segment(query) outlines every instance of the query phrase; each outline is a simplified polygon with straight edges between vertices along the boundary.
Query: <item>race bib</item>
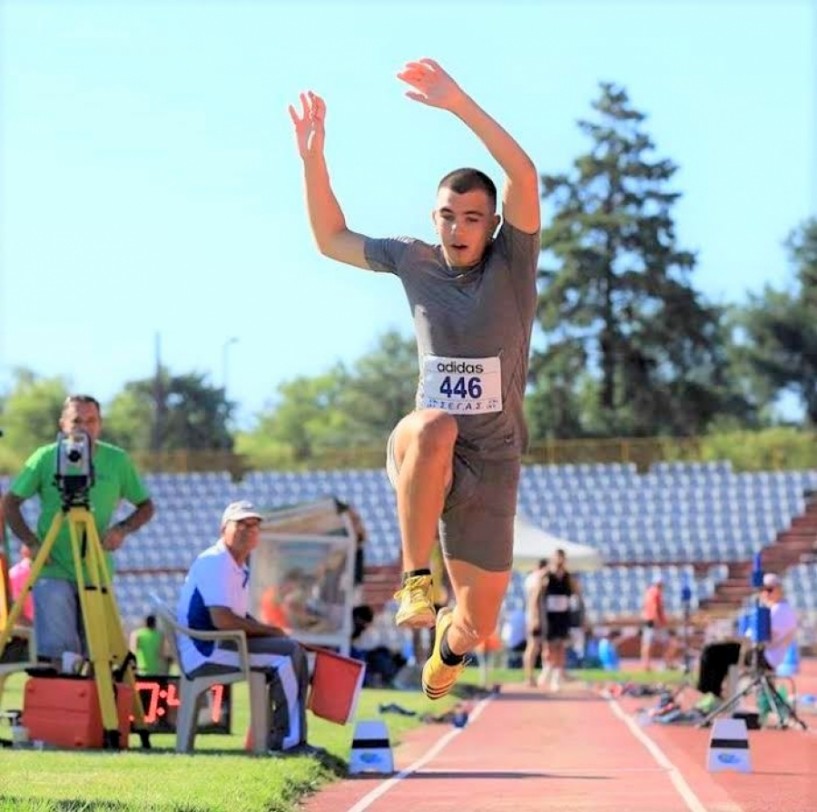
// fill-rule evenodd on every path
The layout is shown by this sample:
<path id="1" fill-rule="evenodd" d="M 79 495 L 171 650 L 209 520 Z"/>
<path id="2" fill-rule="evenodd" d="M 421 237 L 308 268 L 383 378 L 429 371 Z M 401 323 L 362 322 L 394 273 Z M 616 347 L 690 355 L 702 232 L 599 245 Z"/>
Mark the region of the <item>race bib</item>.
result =
<path id="1" fill-rule="evenodd" d="M 462 414 L 479 414 L 502 411 L 501 365 L 498 357 L 478 358 L 464 358 L 433 356 L 424 356 L 422 376 L 422 390 L 421 407 L 441 409 Z"/>
<path id="2" fill-rule="evenodd" d="M 546 599 L 546 611 L 551 612 L 565 612 L 569 610 L 569 596 L 563 595 L 548 595 Z"/>

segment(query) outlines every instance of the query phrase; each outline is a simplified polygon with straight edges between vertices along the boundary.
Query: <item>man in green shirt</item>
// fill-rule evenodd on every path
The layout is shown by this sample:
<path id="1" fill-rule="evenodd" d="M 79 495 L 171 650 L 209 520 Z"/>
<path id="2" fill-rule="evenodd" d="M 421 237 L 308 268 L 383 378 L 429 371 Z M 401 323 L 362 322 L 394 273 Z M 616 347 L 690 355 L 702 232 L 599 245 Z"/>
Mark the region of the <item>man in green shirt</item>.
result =
<path id="1" fill-rule="evenodd" d="M 112 553 L 122 545 L 126 536 L 136 531 L 153 516 L 154 506 L 129 456 L 124 450 L 99 440 L 102 424 L 100 403 L 89 395 L 72 395 L 66 399 L 59 422 L 59 429 L 66 434 L 78 431 L 86 432 L 91 442 L 94 482 L 90 490 L 90 510 L 100 536 L 109 573 L 113 573 Z M 49 556 L 34 585 L 35 631 L 39 658 L 58 660 L 64 652 L 83 653 L 85 646 L 68 523 L 64 521 Z M 62 497 L 54 481 L 58 449 L 56 442 L 38 448 L 29 458 L 2 501 L 7 522 L 13 533 L 30 548 L 35 559 L 57 513 L 62 510 Z M 22 502 L 34 496 L 40 497 L 40 514 L 35 533 L 26 523 L 21 510 Z M 111 519 L 122 499 L 135 506 L 135 510 L 124 520 L 111 526 Z"/>

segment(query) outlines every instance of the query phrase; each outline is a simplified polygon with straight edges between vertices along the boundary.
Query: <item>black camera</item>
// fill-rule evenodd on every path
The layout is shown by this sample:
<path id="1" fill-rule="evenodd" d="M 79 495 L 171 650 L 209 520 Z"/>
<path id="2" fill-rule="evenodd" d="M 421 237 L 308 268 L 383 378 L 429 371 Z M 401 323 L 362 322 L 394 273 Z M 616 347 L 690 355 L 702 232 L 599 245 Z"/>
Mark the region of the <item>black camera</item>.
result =
<path id="1" fill-rule="evenodd" d="M 57 444 L 55 484 L 61 494 L 64 507 L 81 506 L 88 506 L 90 489 L 94 481 L 94 475 L 92 461 L 92 448 L 90 436 L 85 431 L 73 431 L 69 433 L 60 432 L 57 436 Z"/>
<path id="2" fill-rule="evenodd" d="M 75 465 L 81 462 L 84 457 L 84 449 L 81 443 L 76 442 L 72 437 L 70 440 L 66 442 L 64 453 L 66 460 L 70 463 Z"/>

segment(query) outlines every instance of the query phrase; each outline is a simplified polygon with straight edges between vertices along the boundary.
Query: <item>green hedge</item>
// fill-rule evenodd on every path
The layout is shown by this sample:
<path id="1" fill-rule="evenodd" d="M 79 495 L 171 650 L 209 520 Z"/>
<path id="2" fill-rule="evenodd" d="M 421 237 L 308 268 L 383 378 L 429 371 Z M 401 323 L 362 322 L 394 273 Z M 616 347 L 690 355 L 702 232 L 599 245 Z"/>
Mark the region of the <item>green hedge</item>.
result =
<path id="1" fill-rule="evenodd" d="M 720 434 L 701 438 L 701 460 L 731 460 L 734 468 L 740 471 L 785 470 L 817 469 L 817 438 L 813 433 L 791 428 L 782 427 L 756 432 L 736 432 Z"/>
<path id="2" fill-rule="evenodd" d="M 526 458 L 526 463 L 552 464 L 605 463 L 632 462 L 643 472 L 657 461 L 701 461 L 730 460 L 737 471 L 817 469 L 817 434 L 796 428 L 780 427 L 755 432 L 732 431 L 691 438 L 623 438 L 550 441 L 534 444 Z M 385 446 L 341 450 L 331 449 L 305 460 L 295 460 L 287 448 L 276 444 L 252 448 L 246 437 L 239 436 L 236 453 L 208 452 L 175 452 L 157 455 L 150 452 L 135 452 L 134 456 L 141 471 L 187 471 L 230 470 L 239 479 L 245 471 L 255 469 L 288 470 L 376 468 L 384 464 Z M 0 441 L 0 474 L 15 474 L 25 459 Z"/>

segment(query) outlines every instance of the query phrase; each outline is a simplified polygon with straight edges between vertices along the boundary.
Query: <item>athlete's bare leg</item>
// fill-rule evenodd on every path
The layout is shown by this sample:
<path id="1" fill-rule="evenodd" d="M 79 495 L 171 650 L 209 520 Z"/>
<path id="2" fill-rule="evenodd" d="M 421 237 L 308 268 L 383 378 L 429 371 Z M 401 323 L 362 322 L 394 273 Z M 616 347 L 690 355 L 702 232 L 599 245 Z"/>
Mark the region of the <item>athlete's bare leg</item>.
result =
<path id="1" fill-rule="evenodd" d="M 485 640 L 494 632 L 510 579 L 510 571 L 493 572 L 485 570 L 463 561 L 454 559 L 447 559 L 447 565 L 456 601 L 452 623 L 447 635 L 447 643 L 454 654 L 466 654 L 481 642 Z"/>
<path id="2" fill-rule="evenodd" d="M 455 419 L 442 410 L 429 409 L 414 412 L 402 419 L 396 428 L 393 448 L 398 471 L 396 489 L 398 518 L 401 532 L 403 564 L 404 572 L 429 568 L 432 549 L 437 538 L 438 524 L 447 494 L 452 484 L 454 446 L 457 436 L 457 425 Z"/>

